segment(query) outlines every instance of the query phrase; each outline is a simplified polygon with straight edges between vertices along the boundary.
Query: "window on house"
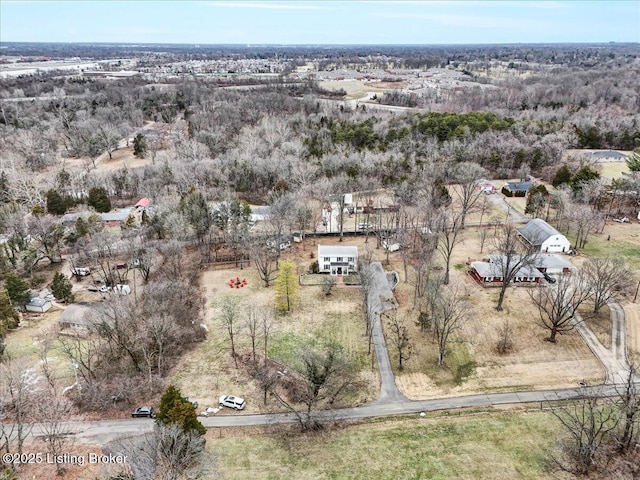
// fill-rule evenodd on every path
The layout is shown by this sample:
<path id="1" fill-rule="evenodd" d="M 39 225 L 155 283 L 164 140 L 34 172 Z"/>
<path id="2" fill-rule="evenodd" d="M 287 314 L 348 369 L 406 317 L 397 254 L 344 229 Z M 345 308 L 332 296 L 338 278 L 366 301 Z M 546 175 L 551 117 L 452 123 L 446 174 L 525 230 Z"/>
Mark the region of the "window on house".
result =
<path id="1" fill-rule="evenodd" d="M 337 257 L 336 260 L 338 262 L 343 262 L 343 257 Z"/>
<path id="2" fill-rule="evenodd" d="M 354 257 L 348 257 L 348 261 L 351 262 L 355 261 L 354 260 Z"/>
<path id="3" fill-rule="evenodd" d="M 328 263 L 324 263 L 323 270 L 327 270 L 330 269 L 330 264 Z"/>

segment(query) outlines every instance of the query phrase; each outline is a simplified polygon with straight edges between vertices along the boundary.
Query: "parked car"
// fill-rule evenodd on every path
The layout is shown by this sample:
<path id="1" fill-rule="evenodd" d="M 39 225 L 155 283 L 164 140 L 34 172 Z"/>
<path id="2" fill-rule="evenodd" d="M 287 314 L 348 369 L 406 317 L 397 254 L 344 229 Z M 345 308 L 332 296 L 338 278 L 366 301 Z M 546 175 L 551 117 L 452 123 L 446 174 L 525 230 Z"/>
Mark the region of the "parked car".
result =
<path id="1" fill-rule="evenodd" d="M 556 279 L 545 272 L 543 272 L 543 275 L 546 281 L 552 284 L 556 283 L 557 280 Z"/>
<path id="2" fill-rule="evenodd" d="M 620 223 L 630 223 L 630 222 L 629 218 L 625 217 L 621 217 L 623 218 L 613 218 L 614 221 Z"/>
<path id="3" fill-rule="evenodd" d="M 86 267 L 76 267 L 71 269 L 72 274 L 76 276 L 86 276 L 90 275 L 90 268 Z"/>
<path id="4" fill-rule="evenodd" d="M 222 395 L 219 400 L 219 405 L 238 410 L 243 410 L 245 407 L 245 400 L 239 397 L 235 397 L 230 395 Z"/>
<path id="5" fill-rule="evenodd" d="M 127 295 L 131 293 L 131 289 L 129 285 L 123 284 L 118 284 L 113 287 L 113 291 L 118 294 L 121 295 Z"/>
<path id="6" fill-rule="evenodd" d="M 153 407 L 145 406 L 144 406 L 136 408 L 132 413 L 132 418 L 143 417 L 153 418 L 155 417 L 155 413 Z"/>

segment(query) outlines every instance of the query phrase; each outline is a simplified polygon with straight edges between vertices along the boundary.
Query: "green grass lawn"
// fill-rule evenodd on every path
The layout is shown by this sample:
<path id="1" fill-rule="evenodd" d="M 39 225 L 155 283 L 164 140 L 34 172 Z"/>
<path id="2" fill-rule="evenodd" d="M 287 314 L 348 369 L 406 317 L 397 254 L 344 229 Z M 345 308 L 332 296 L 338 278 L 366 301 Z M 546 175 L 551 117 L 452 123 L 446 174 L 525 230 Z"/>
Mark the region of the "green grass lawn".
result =
<path id="1" fill-rule="evenodd" d="M 367 479 L 474 479 L 553 479 L 574 478 L 570 475 L 548 469 L 547 462 L 559 430 L 558 423 L 550 413 L 537 412 L 533 413 L 496 413 L 489 415 L 458 417 L 431 416 L 384 420 L 314 435 L 253 435 L 240 438 L 218 437 L 219 431 L 208 434 L 207 448 L 218 457 L 218 465 L 225 479 Z"/>
<path id="2" fill-rule="evenodd" d="M 590 256 L 599 256 L 610 255 L 619 256 L 623 258 L 631 269 L 636 271 L 640 270 L 640 246 L 634 244 L 626 241 L 613 238 L 608 242 L 604 236 L 595 236 L 591 235 L 588 239 L 587 243 L 581 252 Z"/>

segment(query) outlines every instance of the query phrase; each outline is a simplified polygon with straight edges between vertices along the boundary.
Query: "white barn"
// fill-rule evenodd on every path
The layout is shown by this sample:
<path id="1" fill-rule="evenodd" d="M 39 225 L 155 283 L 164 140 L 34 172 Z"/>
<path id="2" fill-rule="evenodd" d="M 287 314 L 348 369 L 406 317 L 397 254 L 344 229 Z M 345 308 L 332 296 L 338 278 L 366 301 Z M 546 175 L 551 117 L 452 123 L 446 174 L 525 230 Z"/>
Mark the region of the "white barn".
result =
<path id="1" fill-rule="evenodd" d="M 334 246 L 318 245 L 318 264 L 320 273 L 328 273 L 332 275 L 346 275 L 357 271 L 358 259 L 358 253 L 357 246 Z"/>
<path id="2" fill-rule="evenodd" d="M 571 248 L 571 244 L 567 238 L 554 228 L 542 219 L 533 219 L 524 226 L 517 229 L 524 241 L 529 244 L 542 253 L 561 253 L 568 252 Z"/>

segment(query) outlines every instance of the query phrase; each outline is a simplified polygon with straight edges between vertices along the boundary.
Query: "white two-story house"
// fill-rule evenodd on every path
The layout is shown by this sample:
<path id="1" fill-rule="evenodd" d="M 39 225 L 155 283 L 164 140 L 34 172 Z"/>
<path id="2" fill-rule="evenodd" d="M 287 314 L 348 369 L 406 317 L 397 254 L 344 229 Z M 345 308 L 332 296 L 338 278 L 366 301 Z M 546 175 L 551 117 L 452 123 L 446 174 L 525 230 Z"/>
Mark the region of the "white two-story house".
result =
<path id="1" fill-rule="evenodd" d="M 317 256 L 320 273 L 328 273 L 332 275 L 346 275 L 357 271 L 358 259 L 358 253 L 357 246 L 334 246 L 318 245 L 318 254 Z"/>

